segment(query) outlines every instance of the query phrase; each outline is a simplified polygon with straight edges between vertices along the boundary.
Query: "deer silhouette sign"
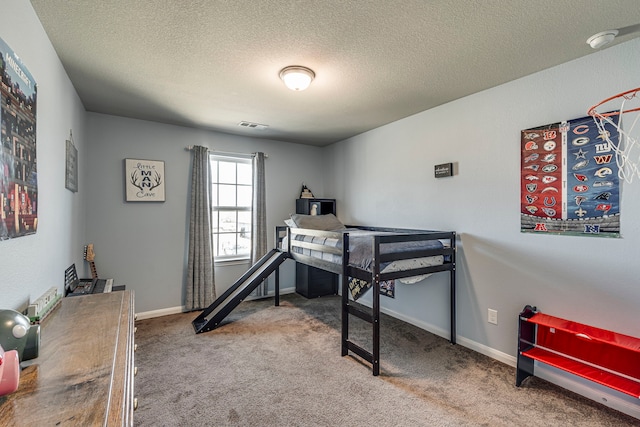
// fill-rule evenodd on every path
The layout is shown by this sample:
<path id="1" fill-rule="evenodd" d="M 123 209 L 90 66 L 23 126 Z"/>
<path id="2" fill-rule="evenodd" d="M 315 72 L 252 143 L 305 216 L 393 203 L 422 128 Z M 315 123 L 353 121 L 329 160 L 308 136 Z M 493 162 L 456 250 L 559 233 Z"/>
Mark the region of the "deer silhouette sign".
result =
<path id="1" fill-rule="evenodd" d="M 129 166 L 127 172 L 128 187 L 127 192 L 127 201 L 141 201 L 145 200 L 152 201 L 164 201 L 164 187 L 163 170 L 159 171 L 155 165 L 138 163 Z"/>

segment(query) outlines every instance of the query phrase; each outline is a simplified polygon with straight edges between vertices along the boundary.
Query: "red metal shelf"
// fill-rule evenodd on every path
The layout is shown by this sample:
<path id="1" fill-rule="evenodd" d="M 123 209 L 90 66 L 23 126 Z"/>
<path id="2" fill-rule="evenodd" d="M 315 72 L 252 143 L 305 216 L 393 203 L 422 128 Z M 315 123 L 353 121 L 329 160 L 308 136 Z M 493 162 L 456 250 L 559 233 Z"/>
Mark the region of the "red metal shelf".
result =
<path id="1" fill-rule="evenodd" d="M 594 367 L 545 350 L 538 347 L 534 347 L 526 351 L 522 352 L 523 355 L 536 360 L 598 383 L 634 397 L 640 399 L 640 383 L 605 371 Z"/>

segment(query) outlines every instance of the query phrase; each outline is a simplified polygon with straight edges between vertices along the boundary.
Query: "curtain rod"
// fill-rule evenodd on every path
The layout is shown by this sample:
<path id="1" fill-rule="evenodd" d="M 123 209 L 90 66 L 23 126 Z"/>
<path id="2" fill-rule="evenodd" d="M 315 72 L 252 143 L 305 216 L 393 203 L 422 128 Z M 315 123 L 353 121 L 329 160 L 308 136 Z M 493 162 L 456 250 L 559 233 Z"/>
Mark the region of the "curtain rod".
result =
<path id="1" fill-rule="evenodd" d="M 227 155 L 246 156 L 250 156 L 254 157 L 257 153 L 252 153 L 246 154 L 248 153 L 230 152 L 222 151 L 213 149 L 209 149 L 208 151 L 215 152 L 223 155 Z M 194 146 L 190 145 L 185 147 L 186 152 L 187 151 L 191 151 L 192 150 Z M 266 154 L 265 155 L 265 159 L 266 158 L 270 157 Z"/>

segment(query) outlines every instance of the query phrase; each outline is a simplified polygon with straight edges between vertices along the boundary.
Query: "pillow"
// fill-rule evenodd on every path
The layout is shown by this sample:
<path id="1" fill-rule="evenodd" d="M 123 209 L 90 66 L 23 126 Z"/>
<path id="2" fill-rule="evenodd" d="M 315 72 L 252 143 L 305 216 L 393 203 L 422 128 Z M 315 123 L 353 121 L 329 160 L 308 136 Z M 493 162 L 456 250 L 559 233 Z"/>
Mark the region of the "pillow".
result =
<path id="1" fill-rule="evenodd" d="M 288 227 L 295 228 L 297 227 L 295 223 L 292 219 L 285 219 L 284 222 Z"/>
<path id="2" fill-rule="evenodd" d="M 332 214 L 320 215 L 314 215 L 292 214 L 291 219 L 296 225 L 296 227 L 301 228 L 329 231 L 343 230 L 347 228 L 338 220 L 336 216 Z"/>

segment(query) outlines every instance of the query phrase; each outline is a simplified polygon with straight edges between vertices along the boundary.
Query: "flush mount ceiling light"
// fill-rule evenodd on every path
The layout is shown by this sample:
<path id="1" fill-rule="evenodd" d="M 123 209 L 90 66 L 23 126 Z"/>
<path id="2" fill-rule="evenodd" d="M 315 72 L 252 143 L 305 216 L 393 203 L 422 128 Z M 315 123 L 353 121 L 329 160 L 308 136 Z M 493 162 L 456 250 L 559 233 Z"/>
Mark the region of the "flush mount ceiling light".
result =
<path id="1" fill-rule="evenodd" d="M 307 89 L 316 74 L 311 69 L 301 66 L 289 66 L 284 68 L 280 72 L 280 77 L 288 88 L 295 91 L 301 91 Z"/>
<path id="2" fill-rule="evenodd" d="M 587 42 L 593 49 L 597 49 L 606 45 L 612 42 L 618 34 L 620 32 L 617 30 L 608 30 L 596 34 L 590 37 Z"/>

